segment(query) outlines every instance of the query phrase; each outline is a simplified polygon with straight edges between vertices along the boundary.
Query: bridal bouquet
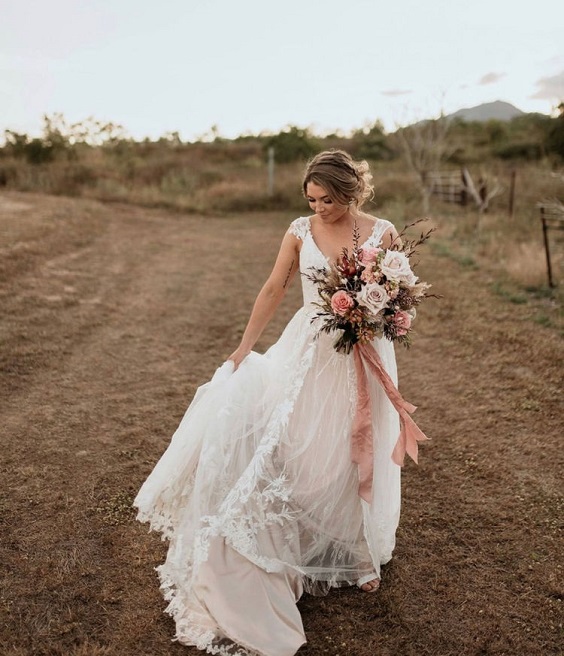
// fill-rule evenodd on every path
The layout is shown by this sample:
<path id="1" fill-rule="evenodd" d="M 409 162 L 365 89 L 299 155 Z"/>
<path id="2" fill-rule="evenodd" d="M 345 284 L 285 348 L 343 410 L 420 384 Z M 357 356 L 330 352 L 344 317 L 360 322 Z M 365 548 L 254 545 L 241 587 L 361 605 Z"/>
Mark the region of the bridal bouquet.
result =
<path id="1" fill-rule="evenodd" d="M 417 247 L 428 239 L 433 229 L 428 231 L 415 240 L 405 240 L 406 229 L 420 222 L 417 221 L 405 227 L 389 249 L 359 247 L 359 231 L 355 225 L 353 236 L 353 248 L 351 254 L 344 248 L 340 259 L 328 268 L 313 268 L 306 276 L 318 286 L 320 300 L 317 304 L 320 310 L 317 314 L 323 321 L 320 330 L 324 332 L 342 331 L 334 345 L 337 352 L 350 353 L 356 343 L 364 344 L 382 336 L 409 346 L 411 325 L 416 313 L 416 307 L 427 295 L 430 285 L 419 280 L 413 272 L 410 261 Z"/>

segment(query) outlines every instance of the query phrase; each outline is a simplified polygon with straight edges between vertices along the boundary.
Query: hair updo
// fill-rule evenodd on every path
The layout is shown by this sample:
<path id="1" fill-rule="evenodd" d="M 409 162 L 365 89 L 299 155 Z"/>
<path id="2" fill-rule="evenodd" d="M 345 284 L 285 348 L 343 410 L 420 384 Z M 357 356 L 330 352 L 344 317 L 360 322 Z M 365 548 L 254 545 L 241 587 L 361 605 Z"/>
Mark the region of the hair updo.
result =
<path id="1" fill-rule="evenodd" d="M 303 193 L 307 198 L 307 184 L 311 182 L 324 188 L 331 199 L 335 202 L 347 206 L 352 200 L 359 209 L 368 200 L 372 198 L 373 194 L 372 176 L 370 172 L 368 163 L 364 161 L 355 162 L 348 153 L 342 150 L 332 149 L 320 153 L 308 162 L 303 179 Z"/>

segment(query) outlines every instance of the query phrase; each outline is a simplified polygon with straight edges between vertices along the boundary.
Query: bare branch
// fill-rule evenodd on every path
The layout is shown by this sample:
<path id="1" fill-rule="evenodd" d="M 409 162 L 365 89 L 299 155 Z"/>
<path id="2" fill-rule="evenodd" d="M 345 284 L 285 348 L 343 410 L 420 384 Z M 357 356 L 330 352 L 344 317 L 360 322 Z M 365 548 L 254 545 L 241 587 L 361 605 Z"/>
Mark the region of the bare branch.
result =
<path id="1" fill-rule="evenodd" d="M 428 211 L 429 199 L 434 184 L 431 173 L 439 168 L 440 163 L 449 153 L 450 148 L 447 140 L 447 136 L 450 126 L 448 119 L 442 115 L 438 119 L 422 121 L 398 129 L 395 134 L 408 167 L 418 176 L 420 189 L 423 198 L 424 212 Z"/>
<path id="2" fill-rule="evenodd" d="M 480 178 L 480 187 L 477 189 L 467 168 L 464 168 L 462 174 L 462 178 L 465 189 L 474 202 L 481 214 L 488 209 L 490 201 L 495 197 L 499 195 L 504 191 L 504 187 L 496 180 L 494 178 L 493 186 L 488 187 L 488 182 L 487 178 Z"/>

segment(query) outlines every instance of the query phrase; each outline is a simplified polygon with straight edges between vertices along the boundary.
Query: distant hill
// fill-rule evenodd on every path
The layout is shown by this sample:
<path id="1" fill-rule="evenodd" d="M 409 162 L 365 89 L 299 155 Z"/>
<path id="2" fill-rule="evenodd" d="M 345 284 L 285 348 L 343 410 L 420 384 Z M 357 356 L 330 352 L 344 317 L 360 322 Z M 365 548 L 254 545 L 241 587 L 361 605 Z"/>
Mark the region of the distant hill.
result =
<path id="1" fill-rule="evenodd" d="M 473 107 L 460 109 L 446 117 L 452 119 L 459 118 L 465 121 L 487 121 L 493 119 L 503 121 L 509 121 L 515 117 L 523 115 L 525 113 L 513 105 L 503 101 L 494 101 L 496 102 L 486 103 Z"/>

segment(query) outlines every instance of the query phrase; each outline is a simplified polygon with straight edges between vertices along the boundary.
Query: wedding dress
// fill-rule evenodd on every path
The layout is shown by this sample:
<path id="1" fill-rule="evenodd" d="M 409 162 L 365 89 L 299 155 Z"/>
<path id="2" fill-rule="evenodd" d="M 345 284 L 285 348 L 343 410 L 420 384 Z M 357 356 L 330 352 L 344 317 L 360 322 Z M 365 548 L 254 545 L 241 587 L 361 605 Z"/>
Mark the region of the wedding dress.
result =
<path id="1" fill-rule="evenodd" d="M 336 352 L 333 346 L 337 334 L 319 333 L 316 316 L 318 294 L 315 285 L 302 274 L 303 303 L 278 340 L 263 356 L 252 351 L 235 372 L 231 360 L 222 365 L 209 382 L 198 389 L 168 448 L 140 490 L 134 502 L 139 518 L 170 540 L 166 561 L 158 569 L 162 590 L 176 624 L 176 640 L 216 655 L 292 656 L 306 640 L 296 603 L 303 591 L 324 595 L 332 587 L 380 577 L 380 566 L 391 559 L 400 509 L 400 468 L 390 459 L 399 431 L 399 416 L 375 379 L 369 382 L 374 439 L 372 502 L 360 498 L 358 468 L 351 460 L 350 439 L 356 400 L 354 357 Z M 308 216 L 292 221 L 289 230 L 301 240 L 300 273 L 329 263 L 314 241 Z M 397 383 L 394 347 L 387 339 L 376 339 L 373 344 L 390 376 Z M 391 223 L 379 218 L 365 246 L 377 246 Z"/>

